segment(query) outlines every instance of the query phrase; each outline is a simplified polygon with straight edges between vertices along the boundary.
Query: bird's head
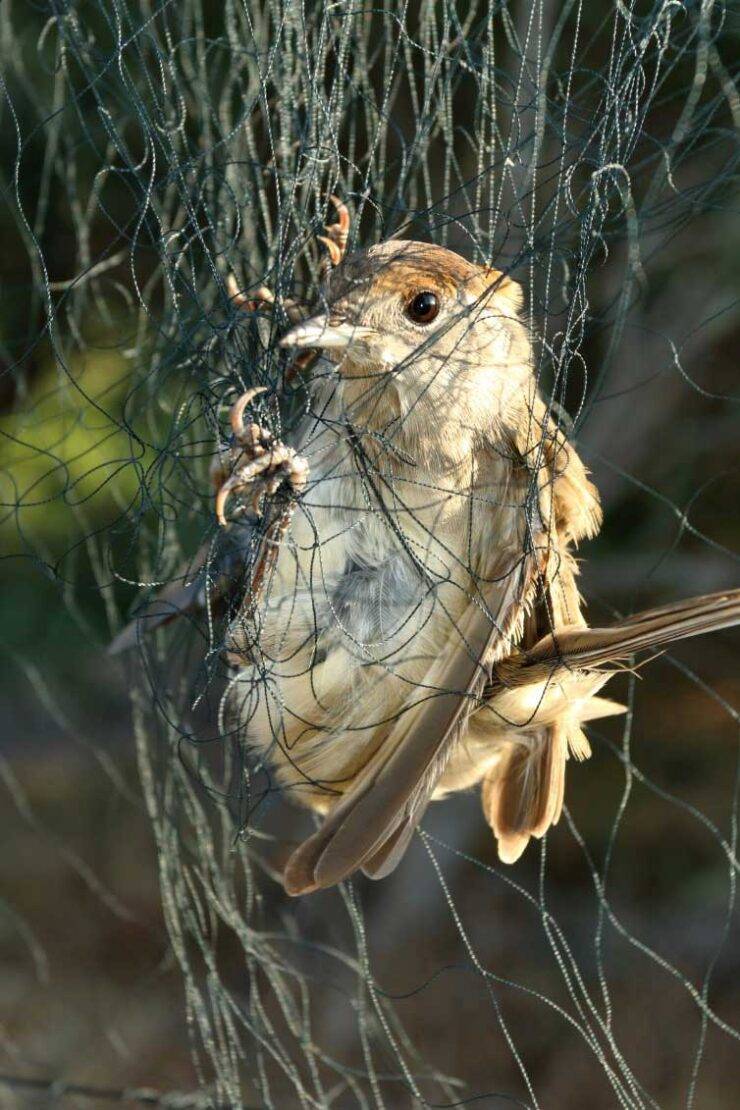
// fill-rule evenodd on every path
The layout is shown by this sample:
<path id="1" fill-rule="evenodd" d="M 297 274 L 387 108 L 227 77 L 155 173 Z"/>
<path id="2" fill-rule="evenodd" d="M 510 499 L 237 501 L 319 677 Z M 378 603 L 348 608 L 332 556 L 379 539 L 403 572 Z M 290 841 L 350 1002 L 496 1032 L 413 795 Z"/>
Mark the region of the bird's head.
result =
<path id="1" fill-rule="evenodd" d="M 531 351 L 527 329 L 519 317 L 522 300 L 520 286 L 497 271 L 475 265 L 449 249 L 425 243 L 392 240 L 348 256 L 331 271 L 323 293 L 323 310 L 295 326 L 281 341 L 283 347 L 318 349 L 333 363 L 342 385 L 344 406 L 363 410 L 364 422 L 380 424 L 395 417 L 410 415 L 414 422 L 449 418 L 456 406 L 460 421 L 490 420 L 501 413 L 517 390 L 521 393 L 531 374 Z"/>

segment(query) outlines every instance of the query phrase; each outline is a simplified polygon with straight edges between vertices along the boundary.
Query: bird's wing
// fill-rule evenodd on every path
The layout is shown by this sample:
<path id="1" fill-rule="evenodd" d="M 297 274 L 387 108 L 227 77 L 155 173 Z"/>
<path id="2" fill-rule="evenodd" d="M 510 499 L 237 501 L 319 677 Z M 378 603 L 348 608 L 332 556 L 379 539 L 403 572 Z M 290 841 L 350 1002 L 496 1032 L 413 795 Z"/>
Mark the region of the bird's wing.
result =
<path id="1" fill-rule="evenodd" d="M 445 767 L 459 733 L 486 681 L 487 663 L 511 637 L 537 584 L 541 544 L 534 542 L 513 565 L 502 565 L 489 578 L 489 597 L 482 589 L 481 596 L 471 601 L 458 624 L 459 645 L 439 655 L 425 677 L 426 691 L 394 721 L 391 729 L 354 784 L 330 812 L 320 829 L 296 849 L 288 861 L 284 875 L 285 890 L 295 895 L 331 886 L 363 867 L 376 878 L 387 873 L 396 865 Z"/>
<path id="2" fill-rule="evenodd" d="M 106 650 L 109 655 L 121 654 L 135 646 L 139 638 L 182 616 L 197 618 L 206 609 L 207 593 L 213 605 L 228 605 L 243 593 L 250 566 L 254 566 L 260 554 L 259 537 L 251 523 L 238 523 L 220 534 L 218 544 L 209 541 L 201 545 L 196 554 L 140 611 L 114 638 Z"/>
<path id="3" fill-rule="evenodd" d="M 173 581 L 166 584 L 146 605 L 113 639 L 106 650 L 109 655 L 116 655 L 127 651 L 136 645 L 140 633 L 149 633 L 186 613 L 194 611 L 200 603 L 204 587 L 205 571 L 210 545 L 203 544 L 190 564 L 183 568 Z"/>
<path id="4" fill-rule="evenodd" d="M 560 627 L 586 628 L 576 581 L 577 568 L 570 550 L 571 543 L 597 532 L 602 517 L 597 492 L 575 450 L 549 417 L 544 405 L 537 398 L 511 432 L 512 446 L 529 470 L 545 524 L 550 549 L 545 572 L 525 621 L 520 647 L 523 654 L 546 636 L 557 636 Z M 499 856 L 503 862 L 512 863 L 522 854 L 531 836 L 540 837 L 559 819 L 563 801 L 566 761 L 570 752 L 583 759 L 591 750 L 577 720 L 563 719 L 525 731 L 520 741 L 506 744 L 497 764 L 487 773 L 481 789 L 484 813 L 497 839 Z M 505 660 L 496 666 L 505 670 Z M 489 686 L 483 697 L 492 694 Z"/>

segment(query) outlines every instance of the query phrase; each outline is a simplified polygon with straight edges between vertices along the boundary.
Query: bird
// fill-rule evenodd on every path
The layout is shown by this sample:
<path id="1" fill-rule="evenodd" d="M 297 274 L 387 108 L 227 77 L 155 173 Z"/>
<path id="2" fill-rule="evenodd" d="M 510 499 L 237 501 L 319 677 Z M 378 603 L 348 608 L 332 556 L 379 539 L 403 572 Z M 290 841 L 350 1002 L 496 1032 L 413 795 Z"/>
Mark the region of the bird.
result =
<path id="1" fill-rule="evenodd" d="M 598 492 L 579 455 L 540 393 L 522 287 L 506 272 L 470 261 L 438 244 L 393 238 L 347 254 L 348 212 L 338 198 L 332 198 L 340 219 L 326 230 L 329 262 L 316 309 L 295 309 L 281 344 L 310 368 L 308 411 L 288 446 L 256 418 L 244 419 L 257 395 L 250 389 L 232 408 L 232 437 L 217 495 L 217 519 L 229 529 L 228 507 L 246 496 L 255 513 L 272 513 L 252 579 L 228 628 L 227 653 L 234 670 L 227 694 L 228 717 L 288 798 L 320 817 L 319 827 L 293 850 L 282 873 L 287 894 L 298 896 L 333 886 L 358 872 L 379 880 L 397 867 L 430 801 L 476 787 L 502 863 L 515 864 L 529 843 L 557 823 L 563 807 L 566 763 L 590 756 L 587 722 L 624 712 L 622 706 L 601 694 L 605 684 L 639 652 L 740 622 L 740 589 L 707 595 L 636 614 L 607 627 L 588 627 L 578 586 L 577 545 L 597 535 L 603 518 Z"/>
<path id="2" fill-rule="evenodd" d="M 589 756 L 586 722 L 621 712 L 623 707 L 601 695 L 615 664 L 641 650 L 739 621 L 740 591 L 712 595 L 642 613 L 606 629 L 587 627 L 577 584 L 576 544 L 597 534 L 602 520 L 599 498 L 588 472 L 538 393 L 530 330 L 524 317 L 522 289 L 510 276 L 434 244 L 394 239 L 348 255 L 334 250 L 319 312 L 295 324 L 281 340 L 283 348 L 320 353 L 312 373 L 310 413 L 299 430 L 290 466 L 301 460 L 298 510 L 277 553 L 258 617 L 250 606 L 231 627 L 231 657 L 243 660 L 230 694 L 234 719 L 245 722 L 249 743 L 272 769 L 285 793 L 324 818 L 320 828 L 292 853 L 283 876 L 288 893 L 303 894 L 335 884 L 360 869 L 380 879 L 398 864 L 430 799 L 478 785 L 502 862 L 515 863 L 532 837 L 541 837 L 561 816 L 567 760 Z M 228 492 L 285 470 L 280 450 L 274 467 L 265 453 L 233 478 Z"/>

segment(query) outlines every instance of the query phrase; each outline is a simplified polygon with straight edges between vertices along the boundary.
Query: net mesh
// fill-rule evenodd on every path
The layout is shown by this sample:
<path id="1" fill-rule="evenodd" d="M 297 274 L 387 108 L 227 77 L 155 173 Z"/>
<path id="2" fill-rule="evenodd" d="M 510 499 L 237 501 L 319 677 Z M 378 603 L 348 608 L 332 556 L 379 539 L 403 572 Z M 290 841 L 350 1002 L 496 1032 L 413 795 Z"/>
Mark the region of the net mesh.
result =
<path id="1" fill-rule="evenodd" d="M 12 663 L 43 711 L 78 744 L 80 764 L 125 808 L 153 829 L 173 1008 L 184 1005 L 191 1066 L 175 1077 L 188 1093 L 88 1086 L 70 1051 L 50 1058 L 14 1024 L 4 1047 L 7 1097 L 24 1097 L 49 1071 L 63 1094 L 208 1106 L 568 1105 L 585 1089 L 593 1106 L 705 1105 L 737 1048 L 737 997 L 732 995 L 738 790 L 730 640 L 680 650 L 654 665 L 648 684 L 625 674 L 618 693 L 630 710 L 622 723 L 590 729 L 596 758 L 572 774 L 563 821 L 515 870 L 496 863 L 477 802 L 462 795 L 431 808 L 401 870 L 377 887 L 353 881 L 309 899 L 287 900 L 279 881 L 285 846 L 306 835 L 311 821 L 286 803 L 267 763 L 253 758 L 223 706 L 231 675 L 223 654 L 233 613 L 214 603 L 227 541 L 215 520 L 210 469 L 236 398 L 251 386 L 267 386 L 258 409 L 274 434 L 289 443 L 309 405 L 305 383 L 277 342 L 288 326 L 287 298 L 319 303 L 325 252 L 319 242 L 335 194 L 352 210 L 351 248 L 398 235 L 438 243 L 513 275 L 524 286 L 539 390 L 595 471 L 608 521 L 583 570 L 592 613 L 607 613 L 732 583 L 732 383 L 724 356 L 738 323 L 728 216 L 736 194 L 738 99 L 732 68 L 733 15 L 723 3 L 408 4 L 184 3 L 8 4 L 0 29 L 4 59 L 2 139 L 4 265 L 2 467 L 3 549 L 22 581 L 51 583 L 35 632 L 62 601 L 90 659 L 102 660 L 107 640 L 164 585 L 192 581 L 197 550 L 206 552 L 206 608 L 138 640 L 126 663 L 101 662 L 70 715 L 24 639 Z M 121 922 L 132 910 L 96 868 L 90 848 L 45 825 L 14 748 L 0 763 L 13 820 L 46 839 L 88 893 Z M 54 995 L 47 952 L 23 898 L 3 905 L 23 976 Z M 123 666 L 133 714 L 138 782 L 103 734 Z M 274 311 L 233 298 L 237 288 L 270 287 Z M 119 1053 L 116 1075 L 136 1070 L 130 1054 Z"/>

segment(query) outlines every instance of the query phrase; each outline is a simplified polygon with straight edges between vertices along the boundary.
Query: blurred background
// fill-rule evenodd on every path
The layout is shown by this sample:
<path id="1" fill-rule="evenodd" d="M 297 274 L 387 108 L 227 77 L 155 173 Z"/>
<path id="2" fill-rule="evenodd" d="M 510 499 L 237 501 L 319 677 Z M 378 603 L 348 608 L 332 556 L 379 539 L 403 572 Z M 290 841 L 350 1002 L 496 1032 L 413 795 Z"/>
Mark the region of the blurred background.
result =
<path id="1" fill-rule="evenodd" d="M 106 656 L 106 645 L 154 584 L 167 581 L 213 529 L 207 468 L 217 426 L 244 381 L 279 381 L 280 357 L 260 321 L 237 316 L 223 289 L 229 270 L 245 284 L 268 271 L 276 289 L 315 282 L 323 198 L 333 189 L 351 201 L 361 242 L 413 218 L 419 235 L 509 264 L 528 290 L 545 383 L 565 414 L 604 499 L 605 529 L 579 553 L 590 621 L 737 583 L 739 273 L 737 18 L 722 5 L 415 5 L 363 13 L 342 5 L 203 4 L 27 5 L 9 0 L 0 23 L 5 79 L 0 136 L 0 547 L 3 589 L 0 598 L 0 1105 L 107 1105 L 113 1102 L 216 1106 L 735 1107 L 737 1098 L 740 955 L 735 885 L 738 807 L 738 635 L 732 631 L 679 645 L 612 689 L 630 713 L 592 729 L 593 759 L 569 767 L 567 811 L 558 827 L 511 869 L 502 868 L 473 794 L 432 807 L 404 865 L 386 881 L 290 902 L 274 878 L 286 843 L 306 831 L 306 820 L 256 779 L 233 803 L 234 739 L 219 733 L 218 698 L 225 679 L 212 629 L 174 628 L 128 658 Z"/>

